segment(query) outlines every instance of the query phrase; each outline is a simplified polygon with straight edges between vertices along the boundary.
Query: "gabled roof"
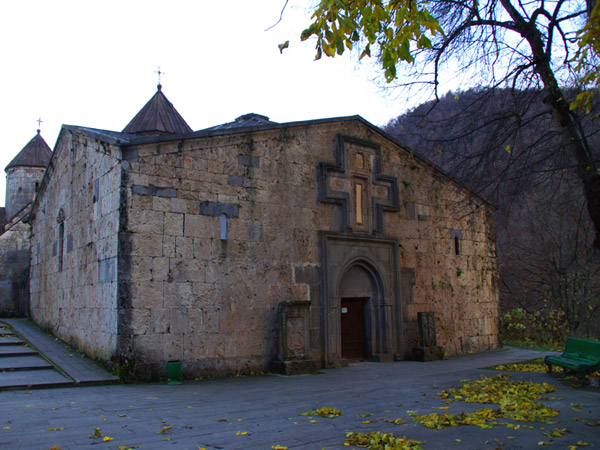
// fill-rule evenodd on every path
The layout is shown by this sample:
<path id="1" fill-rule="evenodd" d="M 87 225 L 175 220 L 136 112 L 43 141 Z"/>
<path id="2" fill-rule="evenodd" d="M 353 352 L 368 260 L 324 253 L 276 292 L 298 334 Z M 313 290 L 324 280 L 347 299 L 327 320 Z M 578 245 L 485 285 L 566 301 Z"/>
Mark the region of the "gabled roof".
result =
<path id="1" fill-rule="evenodd" d="M 36 167 L 45 168 L 50 160 L 52 153 L 50 148 L 42 137 L 38 129 L 37 133 L 29 142 L 6 167 L 5 172 L 14 167 Z"/>
<path id="2" fill-rule="evenodd" d="M 128 124 L 123 130 L 123 133 L 142 135 L 179 134 L 189 133 L 193 131 L 162 92 L 162 87 L 159 83 L 155 94 Z"/>
<path id="3" fill-rule="evenodd" d="M 496 207 L 481 195 L 471 189 L 460 180 L 449 174 L 432 162 L 419 155 L 385 131 L 358 115 L 282 123 L 272 122 L 265 116 L 251 113 L 239 117 L 233 122 L 226 123 L 190 133 L 151 135 L 146 136 L 123 132 L 118 132 L 75 126 L 63 125 L 63 129 L 83 134 L 92 138 L 101 140 L 108 143 L 119 145 L 124 150 L 130 146 L 171 141 L 177 139 L 189 139 L 238 134 L 290 128 L 332 123 L 357 121 L 394 143 L 417 159 L 429 166 L 437 172 L 450 179 L 459 186 L 482 200 L 491 207 Z"/>
<path id="4" fill-rule="evenodd" d="M 274 125 L 278 123 L 270 121 L 267 116 L 261 115 L 254 113 L 249 113 L 244 115 L 237 117 L 234 122 L 230 122 L 207 128 L 204 130 L 219 130 L 239 128 L 248 127 L 254 127 L 268 125 Z"/>

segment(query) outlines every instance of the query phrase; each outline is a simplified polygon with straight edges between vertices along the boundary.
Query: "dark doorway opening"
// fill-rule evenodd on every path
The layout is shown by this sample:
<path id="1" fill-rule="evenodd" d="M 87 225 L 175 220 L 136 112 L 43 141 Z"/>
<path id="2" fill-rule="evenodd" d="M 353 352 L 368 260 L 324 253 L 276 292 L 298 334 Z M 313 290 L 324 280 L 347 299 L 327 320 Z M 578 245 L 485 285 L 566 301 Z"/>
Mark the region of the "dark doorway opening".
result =
<path id="1" fill-rule="evenodd" d="M 365 308 L 366 298 L 341 298 L 341 330 L 342 352 L 342 357 L 351 360 L 360 360 L 365 359 L 365 349 L 366 345 L 365 338 Z"/>

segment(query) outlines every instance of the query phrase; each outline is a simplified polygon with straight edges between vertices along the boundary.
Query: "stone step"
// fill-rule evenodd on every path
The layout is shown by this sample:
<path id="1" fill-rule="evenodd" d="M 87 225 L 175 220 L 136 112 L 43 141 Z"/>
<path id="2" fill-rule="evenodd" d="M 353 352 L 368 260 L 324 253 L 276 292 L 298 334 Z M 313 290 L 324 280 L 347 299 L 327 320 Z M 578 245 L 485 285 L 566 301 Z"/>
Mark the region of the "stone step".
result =
<path id="1" fill-rule="evenodd" d="M 41 369 L 37 370 L 9 371 L 0 374 L 0 390 L 4 390 L 30 388 L 52 388 L 73 385 L 74 381 L 64 376 L 54 369 Z"/>
<path id="2" fill-rule="evenodd" d="M 37 354 L 37 351 L 28 346 L 22 345 L 4 345 L 0 347 L 0 357 L 16 356 L 20 356 L 33 355 Z"/>
<path id="3" fill-rule="evenodd" d="M 50 369 L 54 367 L 44 359 L 35 355 L 29 355 L 27 356 L 7 356 L 0 358 L 0 371 L 29 370 Z"/>
<path id="4" fill-rule="evenodd" d="M 5 345 L 22 345 L 26 343 L 21 339 L 13 335 L 14 336 L 0 336 L 0 346 Z"/>
<path id="5" fill-rule="evenodd" d="M 12 345 L 0 345 L 0 368 L 3 364 L 3 360 L 18 357 L 26 358 L 19 362 L 11 363 L 16 366 L 23 365 L 23 369 L 16 367 L 12 369 L 6 369 L 4 373 L 0 373 L 0 378 L 15 377 L 19 374 L 23 376 L 29 372 L 26 382 L 6 381 L 4 387 L 0 382 L 0 390 L 39 388 L 58 386 L 76 386 L 110 384 L 119 382 L 119 378 L 105 371 L 94 363 L 68 347 L 64 343 L 41 330 L 28 320 L 24 319 L 1 319 L 0 324 L 1 328 L 14 330 L 14 335 L 31 344 L 29 347 Z M 55 369 L 56 374 L 50 376 L 47 367 L 25 367 L 34 359 L 38 357 L 42 360 L 50 362 Z M 43 365 L 43 362 L 37 362 L 30 365 Z M 9 333 L 2 333 L 3 329 L 0 328 L 0 335 Z M 39 383 L 35 381 L 39 375 Z M 28 363 L 27 358 L 32 358 Z"/>

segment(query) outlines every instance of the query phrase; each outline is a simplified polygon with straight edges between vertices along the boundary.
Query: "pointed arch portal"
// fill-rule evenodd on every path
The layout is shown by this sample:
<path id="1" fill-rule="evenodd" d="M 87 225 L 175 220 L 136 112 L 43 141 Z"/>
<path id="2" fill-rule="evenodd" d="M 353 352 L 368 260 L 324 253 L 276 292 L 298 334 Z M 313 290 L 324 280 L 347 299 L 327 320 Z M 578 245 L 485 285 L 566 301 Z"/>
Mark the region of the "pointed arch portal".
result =
<path id="1" fill-rule="evenodd" d="M 322 283 L 321 298 L 321 324 L 325 366 L 333 366 L 348 360 L 357 360 L 388 361 L 402 357 L 401 309 L 398 291 L 396 247 L 398 242 L 393 239 L 347 236 L 325 232 L 321 234 Z"/>

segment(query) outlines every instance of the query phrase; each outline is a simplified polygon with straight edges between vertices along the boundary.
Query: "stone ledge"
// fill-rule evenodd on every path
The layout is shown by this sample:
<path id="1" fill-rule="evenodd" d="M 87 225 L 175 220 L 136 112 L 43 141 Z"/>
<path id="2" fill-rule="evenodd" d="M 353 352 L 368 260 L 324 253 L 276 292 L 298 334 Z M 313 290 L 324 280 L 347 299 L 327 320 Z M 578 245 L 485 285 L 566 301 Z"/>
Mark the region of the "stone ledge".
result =
<path id="1" fill-rule="evenodd" d="M 413 349 L 413 353 L 415 360 L 420 361 L 426 362 L 431 361 L 443 360 L 445 355 L 444 348 L 440 346 L 435 346 L 431 347 L 418 347 Z"/>
<path id="2" fill-rule="evenodd" d="M 294 360 L 276 360 L 271 363 L 271 371 L 275 373 L 279 373 L 287 375 L 295 375 L 302 374 L 313 373 L 317 371 L 319 367 L 317 361 L 312 359 L 298 359 Z"/>

